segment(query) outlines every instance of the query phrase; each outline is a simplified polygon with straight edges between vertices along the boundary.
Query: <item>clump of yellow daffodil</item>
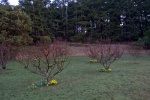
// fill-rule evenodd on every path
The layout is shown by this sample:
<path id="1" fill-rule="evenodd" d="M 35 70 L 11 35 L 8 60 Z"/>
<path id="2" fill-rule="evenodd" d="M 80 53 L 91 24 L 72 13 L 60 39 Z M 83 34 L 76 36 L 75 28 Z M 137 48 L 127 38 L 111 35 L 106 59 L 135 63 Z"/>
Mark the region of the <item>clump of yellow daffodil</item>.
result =
<path id="1" fill-rule="evenodd" d="M 50 81 L 49 81 L 48 85 L 53 85 L 57 84 L 57 81 L 56 80 L 52 80 Z"/>
<path id="2" fill-rule="evenodd" d="M 98 61 L 96 60 L 90 60 L 90 62 L 95 63 Z"/>
<path id="3" fill-rule="evenodd" d="M 99 70 L 97 68 L 98 71 L 103 72 L 112 72 L 112 69 L 109 68 L 107 71 L 104 67 L 103 69 Z"/>

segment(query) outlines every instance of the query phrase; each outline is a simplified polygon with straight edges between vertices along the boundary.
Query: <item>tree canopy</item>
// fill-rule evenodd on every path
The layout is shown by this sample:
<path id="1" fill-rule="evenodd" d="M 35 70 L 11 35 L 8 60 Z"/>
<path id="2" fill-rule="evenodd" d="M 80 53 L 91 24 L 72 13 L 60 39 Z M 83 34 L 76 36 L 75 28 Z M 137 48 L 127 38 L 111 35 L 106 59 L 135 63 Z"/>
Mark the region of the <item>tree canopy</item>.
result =
<path id="1" fill-rule="evenodd" d="M 32 22 L 33 22 L 31 36 L 48 36 L 52 38 L 59 38 L 66 39 L 70 41 L 100 41 L 107 40 L 115 42 L 120 41 L 135 41 L 139 39 L 140 38 L 144 37 L 144 33 L 150 28 L 150 8 L 149 10 L 150 1 L 148 0 L 92 0 L 94 1 L 88 0 L 52 0 L 54 1 L 48 0 L 19 0 L 19 6 L 21 7 L 22 11 L 26 12 L 30 17 Z M 4 3 L 2 4 L 6 4 L 8 3 Z"/>
<path id="2" fill-rule="evenodd" d="M 32 29 L 32 23 L 29 16 L 24 12 L 19 9 L 19 7 L 15 7 L 7 5 L 1 5 L 0 8 L 0 41 L 3 45 L 3 43 L 18 44 L 21 45 L 19 44 L 24 44 L 32 42 L 32 40 L 29 35 L 31 33 Z"/>

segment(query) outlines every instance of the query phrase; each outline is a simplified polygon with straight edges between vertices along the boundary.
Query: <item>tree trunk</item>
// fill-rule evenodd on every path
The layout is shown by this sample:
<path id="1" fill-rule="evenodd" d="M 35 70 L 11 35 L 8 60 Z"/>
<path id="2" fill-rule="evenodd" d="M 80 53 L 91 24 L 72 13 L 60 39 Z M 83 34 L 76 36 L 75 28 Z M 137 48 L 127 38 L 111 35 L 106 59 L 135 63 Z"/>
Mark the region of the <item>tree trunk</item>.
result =
<path id="1" fill-rule="evenodd" d="M 2 69 L 6 70 L 5 69 L 7 68 L 7 64 L 5 63 L 2 64 Z"/>
<path id="2" fill-rule="evenodd" d="M 109 65 L 107 61 L 105 68 L 107 70 L 107 72 L 110 66 L 110 63 Z"/>
<path id="3" fill-rule="evenodd" d="M 51 79 L 51 77 L 49 77 L 49 73 L 47 72 L 45 76 L 47 84 L 48 84 L 48 83 Z"/>

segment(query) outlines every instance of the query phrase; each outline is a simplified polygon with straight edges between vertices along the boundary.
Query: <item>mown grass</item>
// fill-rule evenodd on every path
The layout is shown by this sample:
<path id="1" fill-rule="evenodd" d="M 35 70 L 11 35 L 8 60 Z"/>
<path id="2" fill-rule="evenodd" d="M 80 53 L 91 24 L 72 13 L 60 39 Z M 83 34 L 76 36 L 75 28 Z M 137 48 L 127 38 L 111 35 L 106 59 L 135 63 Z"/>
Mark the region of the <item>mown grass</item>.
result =
<path id="1" fill-rule="evenodd" d="M 25 70 L 22 66 L 15 62 L 10 62 L 8 68 L 12 70 L 1 70 L 0 68 L 0 100 L 149 100 L 150 98 L 150 61 L 150 57 L 146 56 L 143 56 L 136 60 L 138 63 L 134 64 L 133 61 L 132 57 L 128 55 L 124 55 L 121 59 L 113 63 L 111 67 L 112 71 L 111 73 L 102 72 L 98 72 L 97 69 L 101 69 L 104 68 L 97 63 L 89 63 L 89 59 L 85 57 L 71 57 L 71 62 L 69 66 L 61 73 L 57 76 L 55 78 L 58 82 L 59 84 L 51 86 L 39 88 L 32 90 L 28 89 L 28 88 L 32 83 L 40 81 L 42 77 L 29 72 Z"/>

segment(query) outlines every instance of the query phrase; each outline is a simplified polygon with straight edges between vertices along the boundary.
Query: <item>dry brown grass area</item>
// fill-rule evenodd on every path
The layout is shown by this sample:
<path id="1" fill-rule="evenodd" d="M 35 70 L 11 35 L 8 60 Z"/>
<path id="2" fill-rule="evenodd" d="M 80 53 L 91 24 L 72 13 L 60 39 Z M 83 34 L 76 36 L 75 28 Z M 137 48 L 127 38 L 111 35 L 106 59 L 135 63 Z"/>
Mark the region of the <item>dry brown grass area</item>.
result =
<path id="1" fill-rule="evenodd" d="M 84 49 L 85 51 L 87 47 L 92 46 L 97 46 L 97 47 L 102 44 L 89 44 L 75 43 L 68 43 L 69 48 L 71 51 L 71 55 L 74 56 L 85 56 Z M 121 47 L 124 51 L 124 53 L 128 53 L 128 52 L 130 45 L 131 44 L 108 44 L 110 45 L 117 46 L 121 46 Z M 144 49 L 143 51 L 140 53 L 144 53 Z M 107 44 L 106 43 L 106 45 L 107 45 Z"/>
<path id="2" fill-rule="evenodd" d="M 73 56 L 85 56 L 85 52 L 83 51 L 85 51 L 87 47 L 92 46 L 97 46 L 97 47 L 102 44 L 90 44 L 76 43 L 67 43 L 68 49 L 69 47 L 70 55 Z M 120 47 L 125 50 L 124 51 L 125 54 L 128 53 L 129 50 L 131 45 L 129 44 L 108 44 L 110 45 L 117 46 L 122 46 Z M 29 46 L 25 49 L 29 51 L 31 50 L 32 52 L 33 48 L 31 45 L 29 48 Z M 141 53 L 144 54 L 145 54 L 145 50 L 142 50 Z M 26 54 L 19 54 L 18 57 L 19 55 L 26 56 Z"/>

